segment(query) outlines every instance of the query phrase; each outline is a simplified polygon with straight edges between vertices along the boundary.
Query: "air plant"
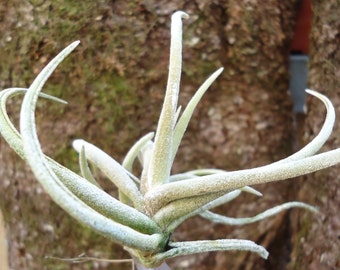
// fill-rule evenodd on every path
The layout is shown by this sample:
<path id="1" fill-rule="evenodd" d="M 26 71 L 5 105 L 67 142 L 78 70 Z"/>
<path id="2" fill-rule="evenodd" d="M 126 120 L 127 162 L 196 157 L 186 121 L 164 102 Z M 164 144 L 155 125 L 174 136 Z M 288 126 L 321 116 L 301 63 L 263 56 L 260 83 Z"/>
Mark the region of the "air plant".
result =
<path id="1" fill-rule="evenodd" d="M 49 99 L 57 102 L 66 103 L 62 100 L 40 92 L 49 77 L 66 56 L 75 49 L 80 41 L 73 42 L 56 56 L 38 75 L 29 88 L 9 88 L 0 92 L 0 131 L 3 137 L 19 156 L 28 163 L 37 179 L 52 199 L 76 220 L 124 247 L 136 261 L 139 268 L 147 267 L 166 268 L 165 260 L 173 257 L 203 252 L 235 250 L 255 252 L 265 259 L 269 255 L 265 248 L 249 240 L 229 239 L 175 242 L 171 239 L 171 235 L 182 222 L 191 217 L 197 215 L 215 222 L 231 225 L 238 225 L 250 223 L 266 218 L 292 207 L 300 207 L 316 212 L 316 208 L 300 202 L 290 202 L 277 206 L 251 218 L 232 218 L 213 213 L 211 209 L 235 199 L 244 191 L 258 196 L 262 194 L 250 186 L 275 181 L 283 180 L 313 172 L 335 165 L 340 162 L 340 148 L 316 155 L 331 133 L 335 119 L 335 111 L 328 98 L 312 90 L 307 90 L 308 93 L 320 99 L 326 107 L 327 111 L 325 122 L 319 134 L 305 147 L 291 156 L 268 165 L 255 168 L 229 172 L 216 169 L 199 169 L 173 175 L 170 172 L 176 153 L 194 110 L 203 95 L 216 78 L 222 73 L 222 67 L 213 73 L 202 85 L 190 101 L 183 112 L 177 104 L 180 84 L 182 53 L 182 18 L 189 18 L 186 13 L 179 11 L 172 15 L 169 73 L 165 97 L 156 132 L 147 133 L 133 145 L 121 164 L 93 144 L 80 139 L 73 142 L 73 146 L 79 154 L 81 176 L 75 173 L 44 154 L 39 143 L 35 123 L 35 110 L 38 97 Z M 24 94 L 20 115 L 20 132 L 11 122 L 6 111 L 7 99 L 19 94 Z M 119 200 L 104 192 L 91 172 L 88 162 L 100 169 L 119 190 Z M 140 177 L 133 174 L 133 166 L 136 159 L 141 163 L 142 169 Z"/>

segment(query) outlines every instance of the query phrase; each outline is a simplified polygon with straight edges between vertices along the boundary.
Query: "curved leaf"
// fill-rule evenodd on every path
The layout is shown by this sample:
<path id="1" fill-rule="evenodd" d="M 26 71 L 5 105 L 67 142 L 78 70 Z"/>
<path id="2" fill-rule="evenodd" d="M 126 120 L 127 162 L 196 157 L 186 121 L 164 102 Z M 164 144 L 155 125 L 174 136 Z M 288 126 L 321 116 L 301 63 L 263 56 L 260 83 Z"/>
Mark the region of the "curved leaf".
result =
<path id="1" fill-rule="evenodd" d="M 174 258 L 174 257 L 193 254 L 205 252 L 218 251 L 229 251 L 233 250 L 242 251 L 248 251 L 256 253 L 262 257 L 262 258 L 267 259 L 269 254 L 267 250 L 263 247 L 254 243 L 254 242 L 249 240 L 231 239 L 224 239 L 220 240 L 209 240 L 197 241 L 175 242 L 169 243 L 169 249 L 165 252 L 156 254 L 152 258 L 153 262 L 145 262 L 146 264 L 151 263 L 151 265 L 156 264 L 170 258 Z"/>
<path id="2" fill-rule="evenodd" d="M 79 139 L 73 142 L 73 146 L 79 153 L 84 146 L 86 153 L 86 158 L 90 161 L 104 173 L 119 189 L 123 193 L 131 200 L 136 208 L 140 208 L 142 205 L 142 197 L 136 185 L 128 175 L 123 167 L 116 161 L 106 153 L 97 147 L 83 140 Z"/>
<path id="3" fill-rule="evenodd" d="M 132 172 L 132 167 L 134 162 L 142 148 L 153 138 L 154 134 L 154 132 L 151 132 L 145 135 L 136 142 L 130 149 L 127 154 L 122 163 L 122 166 L 127 170 L 131 172 Z"/>
<path id="4" fill-rule="evenodd" d="M 252 217 L 244 218 L 232 218 L 228 217 L 208 211 L 201 213 L 200 214 L 201 217 L 208 219 L 213 222 L 216 223 L 235 226 L 236 225 L 242 225 L 257 222 L 266 218 L 268 218 L 281 212 L 292 208 L 297 208 L 297 207 L 306 209 L 313 212 L 317 212 L 316 208 L 307 204 L 300 202 L 289 202 L 274 207 Z"/>
<path id="5" fill-rule="evenodd" d="M 177 123 L 174 130 L 173 138 L 172 161 L 172 163 L 174 159 L 181 141 L 183 137 L 188 125 L 194 111 L 197 105 L 201 99 L 204 94 L 208 89 L 211 85 L 222 72 L 224 68 L 220 68 L 211 75 L 199 88 L 195 94 L 191 99 L 185 109 L 183 113 Z"/>
<path id="6" fill-rule="evenodd" d="M 57 66 L 64 58 L 68 54 L 74 49 L 78 42 L 74 42 L 54 58 L 39 74 L 26 93 L 23 101 L 20 116 L 20 127 L 26 160 L 29 164 L 34 174 L 46 191 L 58 205 L 59 205 L 72 216 L 79 221 L 100 233 L 123 245 L 132 246 L 146 250 L 156 250 L 161 242 L 163 238 L 160 234 L 146 235 L 138 232 L 130 228 L 115 222 L 100 214 L 91 208 L 77 197 L 61 182 L 59 178 L 52 169 L 50 163 L 45 157 L 40 147 L 36 132 L 34 111 L 39 93 L 44 83 Z M 85 182 L 82 183 L 92 186 L 95 191 L 95 186 Z"/>
<path id="7" fill-rule="evenodd" d="M 99 187 L 100 187 L 98 183 L 95 179 L 89 167 L 86 157 L 85 149 L 83 146 L 79 154 L 79 165 L 81 172 L 82 176 L 91 183 Z"/>

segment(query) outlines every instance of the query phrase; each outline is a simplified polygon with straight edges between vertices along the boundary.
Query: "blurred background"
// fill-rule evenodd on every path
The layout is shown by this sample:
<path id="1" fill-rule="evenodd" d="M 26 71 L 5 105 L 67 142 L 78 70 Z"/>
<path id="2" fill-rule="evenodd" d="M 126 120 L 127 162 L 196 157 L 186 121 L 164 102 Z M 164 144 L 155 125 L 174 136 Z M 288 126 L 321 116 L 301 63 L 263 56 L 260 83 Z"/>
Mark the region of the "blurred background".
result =
<path id="1" fill-rule="evenodd" d="M 101 0 L 97 1 L 39 0 L 0 0 L 0 89 L 11 87 L 28 87 L 35 77 L 48 61 L 75 39 L 82 43 L 59 67 L 46 84 L 43 91 L 69 101 L 66 106 L 42 100 L 38 103 L 37 126 L 40 141 L 45 153 L 75 171 L 79 172 L 77 155 L 71 148 L 72 140 L 82 138 L 96 144 L 120 162 L 133 143 L 144 134 L 155 130 L 163 99 L 167 77 L 170 34 L 170 15 L 177 10 L 184 10 L 191 18 L 184 21 L 183 71 L 179 103 L 184 107 L 200 85 L 211 73 L 223 65 L 224 71 L 205 96 L 196 111 L 182 143 L 173 168 L 174 173 L 191 169 L 212 167 L 228 170 L 244 169 L 267 164 L 285 157 L 312 139 L 321 128 L 325 115 L 323 103 L 308 96 L 304 104 L 305 111 L 295 111 L 289 88 L 293 75 L 290 68 L 292 55 L 307 56 L 306 75 L 298 76 L 309 87 L 328 95 L 340 116 L 340 2 L 336 0 L 309 1 L 295 0 L 278 1 L 240 0 L 191 1 L 167 0 Z M 233 202 L 218 208 L 217 212 L 233 217 L 251 216 L 280 203 L 299 200 L 320 208 L 320 213 L 312 214 L 296 208 L 256 224 L 237 227 L 215 225 L 198 217 L 188 220 L 173 235 L 174 240 L 189 240 L 231 238 L 250 239 L 266 247 L 271 254 L 267 261 L 246 252 L 220 252 L 175 258 L 168 262 L 172 269 L 220 270 L 225 269 L 280 269 L 284 270 L 303 269 L 340 269 L 340 186 L 339 166 L 283 182 L 256 186 L 264 195 L 261 199 L 245 193 Z M 34 178 L 28 166 L 0 138 L 0 204 L 6 224 L 11 269 L 131 269 L 130 263 L 116 265 L 102 262 L 73 264 L 45 257 L 50 256 L 61 258 L 76 257 L 82 253 L 99 258 L 116 259 L 129 258 L 128 254 L 119 246 L 81 226 L 51 201 Z M 10 100 L 8 108 L 13 121 L 17 124 L 22 96 Z M 331 149 L 340 146 L 339 120 L 333 134 L 323 150 Z M 114 195 L 117 191 L 109 182 L 101 179 L 106 191 Z M 98 178 L 103 178 L 101 174 L 95 172 Z"/>

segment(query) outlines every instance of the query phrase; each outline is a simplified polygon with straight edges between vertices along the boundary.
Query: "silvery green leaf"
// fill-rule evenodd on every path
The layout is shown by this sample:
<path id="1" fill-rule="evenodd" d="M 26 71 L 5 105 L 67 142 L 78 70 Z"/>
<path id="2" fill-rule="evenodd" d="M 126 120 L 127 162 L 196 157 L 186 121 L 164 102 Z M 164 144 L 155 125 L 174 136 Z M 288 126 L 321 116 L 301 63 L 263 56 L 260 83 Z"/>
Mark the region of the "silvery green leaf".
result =
<path id="1" fill-rule="evenodd" d="M 206 195 L 223 191 L 228 192 L 247 186 L 283 180 L 318 171 L 338 164 L 340 159 L 340 149 L 336 149 L 320 154 L 305 158 L 300 160 L 283 163 L 279 163 L 275 165 L 265 166 L 255 168 L 204 176 L 191 179 L 168 183 L 157 187 L 145 194 L 145 198 L 148 203 L 147 208 L 155 212 L 171 202 L 181 199 L 201 195 Z M 193 185 L 196 188 L 192 189 Z"/>
<path id="2" fill-rule="evenodd" d="M 178 220 L 184 220 L 194 215 L 193 212 L 205 205 L 216 198 L 222 196 L 224 192 L 221 192 L 216 194 L 214 193 L 203 196 L 195 196 L 174 201 L 165 206 L 160 209 L 155 213 L 153 213 L 153 220 L 165 231 L 170 232 L 174 230 L 178 225 Z"/>
<path id="3" fill-rule="evenodd" d="M 89 206 L 73 193 L 78 192 L 77 188 L 71 192 L 69 188 L 72 188 L 72 184 L 67 188 L 60 178 L 65 179 L 74 177 L 74 173 L 67 170 L 63 170 L 58 165 L 49 161 L 44 155 L 41 149 L 36 132 L 34 112 L 39 93 L 43 85 L 52 72 L 64 58 L 68 54 L 75 48 L 78 43 L 77 41 L 66 48 L 51 61 L 39 74 L 26 93 L 23 101 L 20 116 L 20 129 L 23 143 L 24 155 L 32 170 L 38 180 L 45 190 L 52 198 L 59 205 L 72 216 L 82 223 L 120 243 L 124 243 L 129 246 L 139 246 L 148 249 L 151 247 L 146 247 L 144 243 L 136 241 L 133 243 L 133 234 L 140 239 L 142 238 L 152 246 L 158 246 L 162 238 L 162 235 L 145 235 L 130 228 L 115 222 L 100 214 Z M 85 200 L 98 203 L 92 199 L 103 199 L 99 197 L 95 197 L 95 191 L 104 195 L 105 193 L 93 185 L 82 179 L 82 184 L 77 187 L 81 189 L 80 194 L 90 191 L 84 187 L 88 186 L 91 192 L 85 196 Z M 121 215 L 121 207 L 125 206 L 113 198 L 109 196 L 108 202 L 112 205 L 120 208 L 119 214 Z M 143 219 L 130 219 L 131 213 L 123 215 L 123 219 L 133 223 L 139 222 Z M 55 165 L 57 169 L 61 170 L 58 178 L 51 165 Z M 153 222 L 145 216 L 144 221 L 150 224 Z M 125 205 L 140 216 L 141 213 Z M 81 178 L 78 175 L 75 180 Z M 108 207 L 105 204 L 100 207 Z M 124 240 L 124 234 L 127 238 Z M 158 226 L 155 226 L 156 231 Z"/>
<path id="4" fill-rule="evenodd" d="M 323 125 L 318 135 L 310 142 L 304 147 L 297 152 L 288 157 L 281 160 L 277 162 L 273 163 L 274 164 L 291 161 L 298 160 L 312 155 L 319 151 L 331 134 L 332 132 L 335 121 L 335 110 L 330 100 L 325 96 L 315 91 L 306 88 L 306 92 L 316 97 L 323 102 L 326 108 L 326 117 Z"/>
<path id="5" fill-rule="evenodd" d="M 86 157 L 85 149 L 86 148 L 82 147 L 80 152 L 79 155 L 79 164 L 82 176 L 86 179 L 91 183 L 99 187 L 100 187 L 98 183 L 95 179 L 89 167 Z"/>
<path id="6" fill-rule="evenodd" d="M 127 154 L 122 163 L 122 166 L 127 170 L 131 172 L 132 172 L 132 167 L 134 162 L 142 148 L 154 137 L 154 132 L 151 132 L 145 135 L 136 142 L 130 149 Z"/>
<path id="7" fill-rule="evenodd" d="M 182 173 L 171 175 L 169 181 L 170 182 L 174 182 L 179 181 L 186 180 L 194 178 L 198 177 L 197 176 L 197 175 L 189 173 L 190 172 L 184 172 L 186 173 Z"/>
<path id="8" fill-rule="evenodd" d="M 157 231 L 157 225 L 148 218 L 133 208 L 128 207 L 110 196 L 106 193 L 86 182 L 86 180 L 80 177 L 71 171 L 50 158 L 45 156 L 51 167 L 56 174 L 61 180 L 65 186 L 79 198 L 88 198 L 87 204 L 91 205 L 95 210 L 103 213 L 107 216 L 114 220 L 120 220 L 124 224 L 130 224 L 131 227 L 143 230 L 148 227 L 147 231 Z M 0 132 L 9 144 L 17 153 L 21 158 L 26 159 L 20 134 L 13 125 L 7 115 L 6 104 L 7 99 L 18 94 L 26 93 L 27 89 L 17 88 L 10 89 L 7 89 L 0 92 L 0 100 L 1 104 L 0 117 Z M 47 95 L 41 93 L 40 96 L 63 103 L 65 102 L 57 98 Z"/>
<path id="9" fill-rule="evenodd" d="M 218 223 L 226 225 L 233 225 L 231 226 L 248 224 L 252 223 L 268 218 L 281 212 L 292 208 L 303 208 L 312 212 L 317 212 L 316 208 L 307 204 L 300 202 L 289 202 L 274 207 L 252 217 L 242 218 L 232 218 L 228 217 L 208 211 L 200 213 L 200 216 L 209 220 L 215 223 Z"/>
<path id="10" fill-rule="evenodd" d="M 138 188 L 133 180 L 129 176 L 124 168 L 116 161 L 106 153 L 97 147 L 81 139 L 73 140 L 73 146 L 76 151 L 80 152 L 81 148 L 84 147 L 86 152 L 87 159 L 91 162 L 97 167 L 117 186 L 119 190 L 123 193 L 133 202 L 134 206 L 138 209 L 142 204 L 141 200 L 142 200 L 141 194 Z"/>
<path id="11" fill-rule="evenodd" d="M 12 123 L 8 116 L 6 106 L 8 99 L 20 94 L 25 94 L 27 90 L 26 88 L 9 88 L 1 91 L 0 94 L 0 132 L 1 134 L 9 145 L 21 158 L 25 159 L 23 150 L 23 146 L 21 140 L 21 136 L 17 130 Z M 64 104 L 68 103 L 61 99 L 42 93 L 40 93 L 39 96 L 44 98 L 50 100 Z"/>
<path id="12" fill-rule="evenodd" d="M 169 243 L 169 249 L 165 252 L 156 254 L 154 257 L 154 261 L 163 261 L 166 259 L 173 258 L 179 256 L 187 255 L 191 254 L 207 252 L 216 251 L 229 251 L 233 250 L 244 251 L 248 251 L 256 253 L 266 260 L 269 254 L 267 250 L 263 247 L 254 243 L 254 242 L 249 240 L 231 239 L 223 239 L 221 240 L 211 240 L 195 241 L 177 242 L 173 242 Z"/>
<path id="13" fill-rule="evenodd" d="M 172 14 L 171 31 L 170 58 L 169 63 L 169 70 L 167 86 L 164 101 L 159 120 L 155 137 L 153 154 L 150 161 L 147 179 L 145 186 L 148 191 L 155 186 L 168 182 L 172 163 L 173 135 L 173 131 L 175 124 L 178 98 L 182 65 L 182 18 L 189 18 L 186 13 L 180 11 Z"/>
<path id="14" fill-rule="evenodd" d="M 174 159 L 181 141 L 183 137 L 188 125 L 194 111 L 197 105 L 201 99 L 204 94 L 208 89 L 211 85 L 222 72 L 224 68 L 220 68 L 211 75 L 199 88 L 186 107 L 183 113 L 176 124 L 174 131 L 173 138 L 172 161 L 172 163 Z"/>
<path id="15" fill-rule="evenodd" d="M 199 205 L 196 201 L 192 201 L 195 207 L 193 207 L 186 213 L 183 212 L 178 215 L 167 215 L 166 211 L 169 211 L 171 213 L 170 207 L 174 207 L 170 203 L 169 206 L 163 208 L 154 216 L 155 220 L 159 219 L 160 224 L 163 224 L 164 220 L 168 223 L 165 227 L 166 227 L 168 231 L 173 231 L 182 223 L 189 218 L 202 213 L 221 204 L 227 203 L 235 199 L 241 194 L 241 190 L 237 190 L 230 192 L 219 197 L 218 199 L 212 200 L 204 204 L 200 203 Z M 176 203 L 180 204 L 182 203 L 186 205 L 189 203 L 180 200 Z M 197 206 L 202 205 L 199 207 Z M 197 198 L 194 199 L 197 200 Z"/>

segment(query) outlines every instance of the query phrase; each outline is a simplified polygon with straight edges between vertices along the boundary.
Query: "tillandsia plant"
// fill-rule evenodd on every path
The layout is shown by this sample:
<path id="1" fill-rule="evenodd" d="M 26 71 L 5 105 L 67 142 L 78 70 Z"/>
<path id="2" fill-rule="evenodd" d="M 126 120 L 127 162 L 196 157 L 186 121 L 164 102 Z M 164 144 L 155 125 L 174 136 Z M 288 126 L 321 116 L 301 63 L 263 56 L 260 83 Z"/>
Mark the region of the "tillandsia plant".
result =
<path id="1" fill-rule="evenodd" d="M 300 176 L 340 163 L 340 148 L 316 155 L 331 133 L 335 119 L 335 111 L 328 98 L 312 90 L 307 90 L 308 93 L 320 99 L 326 107 L 327 111 L 325 122 L 319 134 L 305 147 L 291 156 L 266 166 L 230 172 L 216 169 L 200 169 L 172 175 L 170 173 L 176 153 L 194 110 L 203 95 L 212 83 L 222 73 L 222 68 L 213 73 L 202 85 L 190 101 L 182 113 L 178 101 L 180 83 L 182 54 L 182 18 L 189 18 L 186 13 L 179 11 L 172 15 L 169 73 L 165 97 L 156 132 L 147 133 L 133 145 L 121 164 L 93 144 L 80 139 L 73 142 L 73 146 L 79 154 L 81 176 L 61 165 L 43 153 L 39 143 L 35 125 L 35 110 L 38 97 L 44 98 L 63 103 L 60 99 L 41 93 L 42 88 L 46 81 L 63 59 L 75 49 L 79 42 L 73 42 L 55 57 L 39 74 L 29 88 L 9 88 L 0 92 L 0 132 L 14 151 L 28 163 L 35 176 L 52 199 L 74 218 L 104 236 L 122 245 L 132 256 L 140 269 L 155 267 L 155 269 L 168 269 L 165 263 L 166 259 L 178 256 L 203 252 L 234 250 L 257 252 L 264 259 L 269 255 L 265 248 L 249 240 L 229 239 L 175 242 L 171 239 L 171 235 L 181 223 L 192 216 L 199 215 L 214 222 L 230 225 L 237 225 L 251 223 L 266 218 L 286 209 L 294 207 L 301 207 L 316 212 L 316 208 L 300 202 L 291 202 L 280 205 L 250 218 L 231 218 L 214 213 L 210 210 L 234 199 L 245 191 L 261 197 L 261 193 L 249 186 Z M 119 200 L 104 192 L 91 172 L 88 162 L 100 169 L 115 185 L 119 191 Z M 20 115 L 20 132 L 11 122 L 6 111 L 7 99 L 19 94 L 24 94 Z M 140 178 L 133 174 L 133 165 L 137 160 L 141 163 L 142 167 Z"/>

